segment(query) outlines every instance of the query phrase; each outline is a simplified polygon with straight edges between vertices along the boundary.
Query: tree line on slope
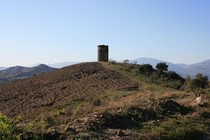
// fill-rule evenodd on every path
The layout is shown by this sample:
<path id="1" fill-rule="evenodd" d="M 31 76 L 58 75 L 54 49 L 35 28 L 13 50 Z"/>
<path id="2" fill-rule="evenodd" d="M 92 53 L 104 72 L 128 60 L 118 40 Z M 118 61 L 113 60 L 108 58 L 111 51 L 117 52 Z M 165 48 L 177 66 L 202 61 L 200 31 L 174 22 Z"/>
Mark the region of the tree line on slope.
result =
<path id="1" fill-rule="evenodd" d="M 168 71 L 168 66 L 166 63 L 162 62 L 161 62 L 156 65 L 156 70 L 152 65 L 148 64 L 144 64 L 140 65 L 134 62 L 135 63 L 130 63 L 129 60 L 124 60 L 123 63 L 117 63 L 116 61 L 112 60 L 109 62 L 116 65 L 122 65 L 121 70 L 134 74 L 136 76 L 141 77 L 141 79 L 147 81 L 145 82 L 159 84 L 165 87 L 168 87 L 176 89 L 183 89 L 188 91 L 192 91 L 195 95 L 197 97 L 198 97 L 203 93 L 205 93 L 205 88 L 206 90 L 209 86 L 209 80 L 208 76 L 204 75 L 200 73 L 197 73 L 194 79 L 190 79 L 192 78 L 189 76 L 186 78 L 181 77 L 180 75 L 173 71 Z"/>

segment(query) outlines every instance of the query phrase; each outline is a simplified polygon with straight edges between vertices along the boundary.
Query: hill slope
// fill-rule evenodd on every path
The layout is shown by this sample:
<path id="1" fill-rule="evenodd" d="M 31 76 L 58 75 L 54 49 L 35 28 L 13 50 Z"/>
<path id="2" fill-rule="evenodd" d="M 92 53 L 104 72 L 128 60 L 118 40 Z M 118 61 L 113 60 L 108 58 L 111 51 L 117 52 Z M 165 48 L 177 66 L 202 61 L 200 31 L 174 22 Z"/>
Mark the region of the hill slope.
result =
<path id="1" fill-rule="evenodd" d="M 83 98 L 87 98 L 94 97 L 94 95 L 104 93 L 105 91 L 112 90 L 126 89 L 127 88 L 134 87 L 136 83 L 131 81 L 130 79 L 118 73 L 118 72 L 107 69 L 100 64 L 96 63 L 83 63 L 67 67 L 48 73 L 37 76 L 32 78 L 16 81 L 9 84 L 4 85 L 0 85 L 0 111 L 7 115 L 12 117 L 20 115 L 32 116 L 46 110 L 47 108 L 54 107 L 54 108 L 67 105 L 74 101 L 79 100 Z"/>

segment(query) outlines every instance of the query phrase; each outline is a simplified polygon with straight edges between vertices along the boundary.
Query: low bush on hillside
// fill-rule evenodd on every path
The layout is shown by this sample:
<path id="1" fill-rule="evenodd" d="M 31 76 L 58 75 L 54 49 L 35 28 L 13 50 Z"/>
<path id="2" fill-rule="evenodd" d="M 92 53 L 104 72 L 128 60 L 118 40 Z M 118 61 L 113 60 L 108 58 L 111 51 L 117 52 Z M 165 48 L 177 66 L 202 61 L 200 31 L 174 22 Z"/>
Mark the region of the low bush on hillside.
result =
<path id="1" fill-rule="evenodd" d="M 91 103 L 93 106 L 100 106 L 101 104 L 101 100 L 99 99 L 93 99 Z"/>
<path id="2" fill-rule="evenodd" d="M 6 116 L 1 113 L 0 114 L 0 140 L 43 140 L 45 139 L 47 135 L 44 132 L 46 124 L 44 121 L 38 121 L 38 120 L 31 122 L 27 125 L 23 127 L 19 128 L 15 126 L 15 124 L 16 122 L 11 119 L 10 119 Z"/>
<path id="3" fill-rule="evenodd" d="M 205 91 L 209 86 L 209 80 L 208 76 L 204 75 L 200 73 L 197 73 L 194 79 L 190 79 L 190 77 L 187 81 L 188 90 L 189 89 L 194 93 L 196 97 L 198 97 L 203 93 L 205 93 Z"/>
<path id="4" fill-rule="evenodd" d="M 168 87 L 176 89 L 180 89 L 183 85 L 185 81 L 185 79 L 180 76 L 180 75 L 173 71 L 168 71 L 168 67 L 164 62 L 163 64 L 161 63 L 157 64 L 157 69 L 155 69 L 149 64 L 142 64 L 142 65 L 126 63 L 116 63 L 113 65 L 119 66 L 121 71 L 126 73 L 136 78 L 143 80 L 148 83 L 152 83 L 159 84 L 165 87 Z"/>
<path id="5" fill-rule="evenodd" d="M 96 130 L 109 128 L 116 129 L 137 129 L 142 127 L 143 122 L 150 120 L 157 119 L 158 119 L 158 116 L 156 112 L 152 110 L 148 109 L 144 109 L 130 106 L 131 107 L 125 107 L 121 108 L 118 110 L 116 109 L 106 110 L 98 114 L 97 117 L 100 117 L 96 120 L 91 121 L 93 122 L 89 122 L 88 129 L 91 130 Z"/>
<path id="6" fill-rule="evenodd" d="M 15 139 L 15 140 L 18 139 L 16 140 L 20 139 L 20 135 L 17 134 L 17 128 L 14 126 L 13 121 L 1 113 L 0 114 L 0 139 L 3 140 L 7 140 L 12 139 L 10 140 Z"/>

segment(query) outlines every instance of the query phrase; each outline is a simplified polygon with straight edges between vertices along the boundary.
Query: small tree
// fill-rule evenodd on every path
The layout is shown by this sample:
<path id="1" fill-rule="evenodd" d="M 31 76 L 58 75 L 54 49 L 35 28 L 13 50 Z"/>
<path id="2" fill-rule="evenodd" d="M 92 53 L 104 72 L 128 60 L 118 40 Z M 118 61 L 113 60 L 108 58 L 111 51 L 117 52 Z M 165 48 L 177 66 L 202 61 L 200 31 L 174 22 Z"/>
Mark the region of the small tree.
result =
<path id="1" fill-rule="evenodd" d="M 168 65 L 165 63 L 161 62 L 156 65 L 156 69 L 161 72 L 166 71 L 168 71 Z"/>
<path id="2" fill-rule="evenodd" d="M 125 64 L 128 64 L 130 62 L 127 58 L 126 60 L 123 60 L 124 65 Z"/>
<path id="3" fill-rule="evenodd" d="M 209 85 L 208 76 L 206 76 L 200 73 L 198 73 L 195 78 L 196 79 L 191 80 L 190 83 L 190 88 L 194 93 L 196 96 L 197 97 L 199 97 L 201 93 L 203 90 L 204 89 L 208 87 Z"/>
<path id="4" fill-rule="evenodd" d="M 180 75 L 173 71 L 168 71 L 167 74 L 169 78 L 175 80 L 180 80 L 183 84 L 185 81 L 185 79 L 180 76 Z"/>
<path id="5" fill-rule="evenodd" d="M 139 73 L 141 74 L 145 74 L 148 75 L 152 73 L 154 69 L 153 69 L 152 65 L 148 64 L 142 64 L 144 65 L 140 65 L 138 69 L 139 69 Z"/>

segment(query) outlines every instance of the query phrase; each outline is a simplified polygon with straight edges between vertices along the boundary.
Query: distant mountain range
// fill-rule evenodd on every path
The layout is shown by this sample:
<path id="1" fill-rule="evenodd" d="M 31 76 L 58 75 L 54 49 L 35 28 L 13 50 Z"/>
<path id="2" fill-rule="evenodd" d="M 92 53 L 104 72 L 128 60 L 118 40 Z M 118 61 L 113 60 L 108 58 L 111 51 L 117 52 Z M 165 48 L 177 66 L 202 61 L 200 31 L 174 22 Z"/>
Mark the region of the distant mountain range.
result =
<path id="1" fill-rule="evenodd" d="M 2 70 L 6 69 L 6 67 L 0 67 L 0 70 Z"/>
<path id="2" fill-rule="evenodd" d="M 44 72 L 49 72 L 55 70 L 56 68 L 60 68 L 78 63 L 80 62 L 60 62 L 62 63 L 49 64 L 47 65 L 41 64 L 37 66 L 33 67 L 27 67 L 17 66 L 8 68 L 2 67 L 0 67 L 0 83 L 9 81 L 17 79 L 21 79 L 31 77 L 34 75 L 37 75 Z M 169 62 L 152 58 L 149 58 L 141 57 L 130 61 L 132 62 L 136 62 L 139 64 L 150 64 L 155 68 L 157 63 L 161 62 L 165 62 L 169 67 L 168 69 L 171 71 L 175 71 L 176 72 L 182 76 L 185 77 L 188 75 L 192 77 L 194 77 L 197 73 L 201 73 L 210 77 L 210 60 L 207 60 L 202 62 L 189 65 L 183 64 L 176 64 Z"/>
<path id="3" fill-rule="evenodd" d="M 0 83 L 2 83 L 18 79 L 22 79 L 30 77 L 41 74 L 41 73 L 50 72 L 56 69 L 43 64 L 40 64 L 40 65 L 33 67 L 29 67 L 17 66 L 8 68 L 0 71 Z"/>
<path id="4" fill-rule="evenodd" d="M 169 62 L 164 61 L 152 58 L 145 58 L 141 57 L 141 58 L 134 59 L 133 62 L 137 62 L 139 64 L 151 64 L 155 69 L 156 64 L 160 62 L 164 62 L 170 67 L 168 68 L 170 71 L 174 71 L 178 73 L 184 77 L 186 77 L 188 75 L 192 77 L 194 77 L 197 73 L 201 73 L 210 77 L 210 60 L 208 60 L 198 63 L 188 65 L 184 64 L 176 64 Z"/>
<path id="5" fill-rule="evenodd" d="M 67 62 L 63 62 L 51 64 L 46 64 L 49 66 L 55 68 L 61 68 L 71 65 L 76 64 L 81 62 L 73 62 L 65 61 Z"/>

